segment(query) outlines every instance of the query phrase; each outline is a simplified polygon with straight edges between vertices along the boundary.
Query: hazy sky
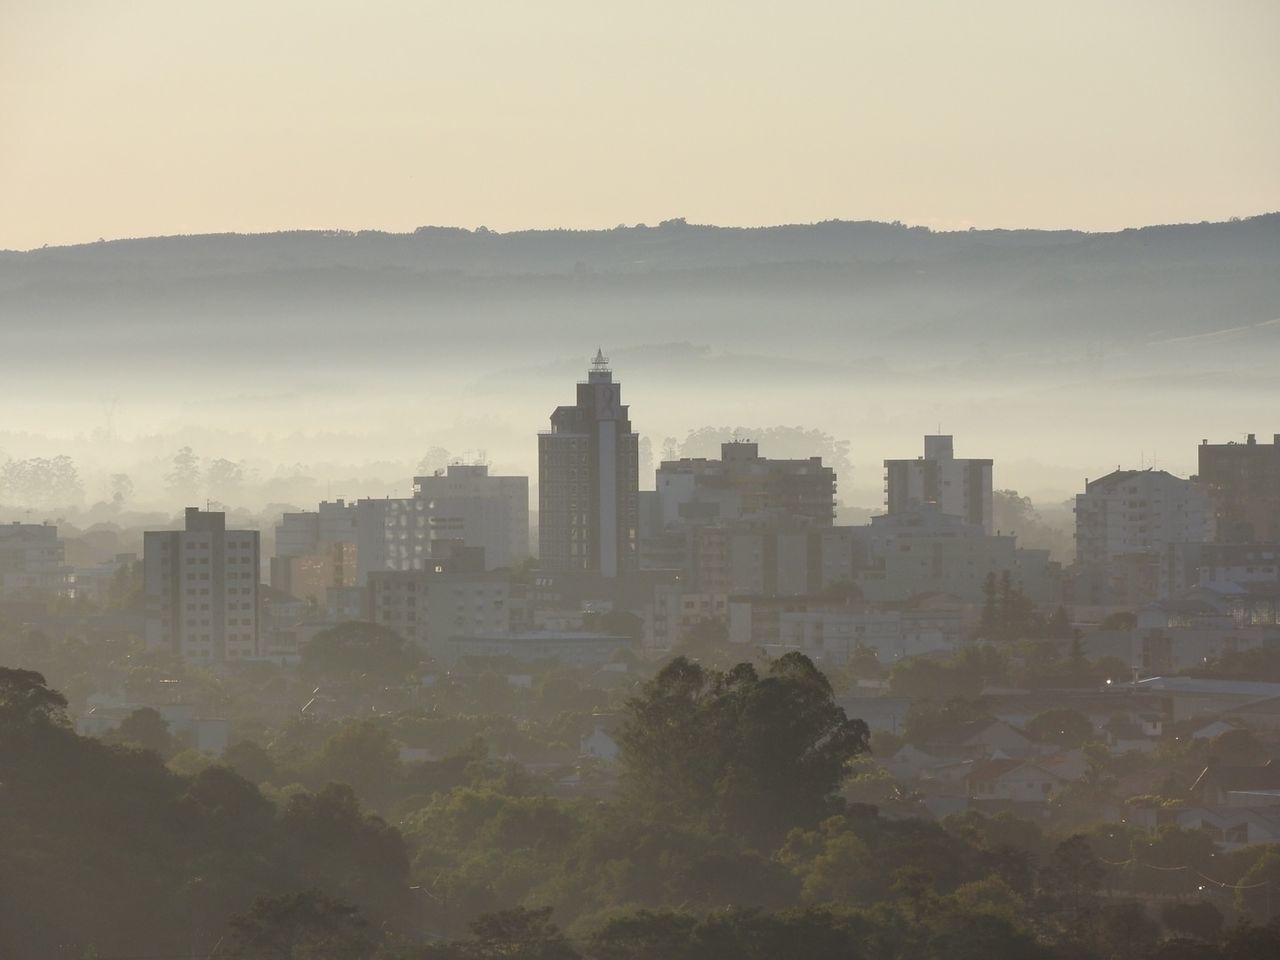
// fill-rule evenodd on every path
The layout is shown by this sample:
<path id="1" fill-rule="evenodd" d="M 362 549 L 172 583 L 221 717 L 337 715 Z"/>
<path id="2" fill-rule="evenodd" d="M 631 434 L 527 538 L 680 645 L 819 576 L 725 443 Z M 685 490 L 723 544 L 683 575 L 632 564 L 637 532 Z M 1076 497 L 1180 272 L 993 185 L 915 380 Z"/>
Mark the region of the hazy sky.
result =
<path id="1" fill-rule="evenodd" d="M 1275 0 L 969 0 L 965 2 L 756 0 L 509 0 L 346 0 L 0 0 L 0 249 L 154 234 L 317 227 L 409 229 L 421 224 L 597 227 L 683 216 L 698 223 L 753 224 L 844 218 L 897 219 L 939 227 L 1032 225 L 1098 228 L 1246 215 L 1280 208 L 1280 3 Z"/>

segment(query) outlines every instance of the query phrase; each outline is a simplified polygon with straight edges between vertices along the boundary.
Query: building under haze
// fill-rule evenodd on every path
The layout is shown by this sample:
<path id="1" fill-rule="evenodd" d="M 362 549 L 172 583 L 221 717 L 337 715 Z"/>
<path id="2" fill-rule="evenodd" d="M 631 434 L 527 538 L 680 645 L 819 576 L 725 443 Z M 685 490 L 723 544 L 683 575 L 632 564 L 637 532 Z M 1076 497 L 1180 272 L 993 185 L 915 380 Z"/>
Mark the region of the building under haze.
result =
<path id="1" fill-rule="evenodd" d="M 9 599 L 50 598 L 68 594 L 73 586 L 72 569 L 64 562 L 64 543 L 59 539 L 57 527 L 50 524 L 29 524 L 14 522 L 0 526 L 0 598 Z"/>
<path id="2" fill-rule="evenodd" d="M 528 478 L 523 476 L 496 476 L 490 474 L 488 466 L 483 464 L 451 464 L 442 472 L 414 479 L 414 498 L 424 502 L 430 534 L 435 539 L 461 539 L 467 546 L 483 548 L 487 569 L 511 568 L 529 558 L 529 515 Z"/>
<path id="3" fill-rule="evenodd" d="M 924 455 L 914 460 L 904 459 L 885 459 L 886 511 L 889 515 L 906 513 L 926 504 L 934 504 L 942 514 L 960 518 L 983 529 L 989 536 L 993 531 L 993 506 L 992 459 L 956 459 L 953 454 L 953 437 L 949 435 L 926 435 L 924 439 Z"/>
<path id="4" fill-rule="evenodd" d="M 1258 444 L 1254 434 L 1248 434 L 1245 443 L 1211 444 L 1205 439 L 1198 449 L 1198 481 L 1213 502 L 1217 540 L 1226 543 L 1280 541 L 1280 434 L 1274 434 L 1272 444 Z"/>
<path id="5" fill-rule="evenodd" d="M 1086 482 L 1086 491 L 1075 498 L 1076 599 L 1096 603 L 1142 604 L 1169 593 L 1167 569 L 1170 550 L 1175 544 L 1200 543 L 1212 538 L 1213 518 L 1207 497 L 1195 483 L 1159 469 L 1117 470 L 1101 478 Z"/>
<path id="6" fill-rule="evenodd" d="M 541 567 L 547 571 L 592 573 L 612 578 L 637 568 L 639 515 L 638 476 L 638 435 L 632 431 L 627 406 L 621 403 L 621 385 L 615 382 L 603 353 L 598 351 L 585 382 L 578 382 L 576 404 L 557 407 L 551 416 L 551 430 L 539 434 L 539 542 Z"/>
<path id="7" fill-rule="evenodd" d="M 831 527 L 835 513 L 836 477 L 833 468 L 823 465 L 821 456 L 802 459 L 771 459 L 760 456 L 757 442 L 734 441 L 721 444 L 721 459 L 689 458 L 663 462 L 656 473 L 656 490 L 660 508 L 659 522 L 665 527 L 685 521 L 710 520 L 734 520 L 744 517 L 774 516 L 789 522 Z"/>
<path id="8" fill-rule="evenodd" d="M 323 606 L 330 589 L 356 586 L 357 579 L 357 533 L 355 505 L 340 499 L 333 502 L 321 502 L 317 511 L 285 513 L 275 529 L 275 553 L 270 562 L 270 585 L 275 589 L 298 598 L 309 599 Z"/>
<path id="9" fill-rule="evenodd" d="M 366 584 L 371 573 L 382 571 L 410 571 L 427 569 L 433 556 L 433 544 L 438 541 L 462 541 L 466 546 L 481 549 L 488 569 L 509 568 L 529 557 L 528 477 L 518 476 L 493 476 L 484 464 L 454 464 L 438 475 L 414 478 L 414 496 L 405 498 L 360 499 L 355 505 L 355 520 L 359 584 Z"/>
<path id="10" fill-rule="evenodd" d="M 184 530 L 144 532 L 144 594 L 146 609 L 145 636 L 148 648 L 165 648 L 187 660 L 215 663 L 256 657 L 258 650 L 259 532 L 250 530 L 227 530 L 224 513 L 203 511 L 193 507 L 186 510 Z"/>

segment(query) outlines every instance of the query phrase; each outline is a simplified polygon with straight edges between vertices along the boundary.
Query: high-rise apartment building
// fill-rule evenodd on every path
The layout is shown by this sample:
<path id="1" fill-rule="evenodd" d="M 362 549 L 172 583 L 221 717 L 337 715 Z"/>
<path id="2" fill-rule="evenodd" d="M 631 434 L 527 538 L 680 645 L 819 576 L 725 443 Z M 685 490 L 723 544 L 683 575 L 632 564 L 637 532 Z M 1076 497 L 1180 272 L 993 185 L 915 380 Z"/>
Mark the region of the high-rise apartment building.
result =
<path id="1" fill-rule="evenodd" d="M 1205 439 L 1198 449 L 1198 482 L 1213 502 L 1217 541 L 1228 543 L 1280 541 L 1280 434 L 1274 434 L 1272 444 L 1258 444 L 1254 434 L 1248 434 L 1245 443 L 1211 444 Z"/>
<path id="2" fill-rule="evenodd" d="M 1168 595 L 1171 587 L 1169 564 L 1173 548 L 1180 544 L 1201 543 L 1213 537 L 1213 518 L 1208 498 L 1195 483 L 1160 470 L 1118 470 L 1086 484 L 1086 491 L 1075 498 L 1076 554 L 1075 585 L 1076 599 L 1083 602 L 1140 605 Z"/>
<path id="3" fill-rule="evenodd" d="M 885 460 L 886 513 L 890 515 L 907 513 L 925 505 L 935 505 L 941 514 L 960 518 L 971 524 L 979 526 L 989 535 L 993 532 L 993 510 L 992 459 L 955 459 L 953 452 L 953 437 L 949 435 L 927 435 L 924 439 L 924 456 L 915 460 L 893 459 Z"/>
<path id="4" fill-rule="evenodd" d="M 632 431 L 627 406 L 621 403 L 621 391 L 602 352 L 598 351 L 585 382 L 578 382 L 576 405 L 557 407 L 551 416 L 551 430 L 539 434 L 539 539 L 541 567 L 548 571 L 590 572 L 611 578 L 637 568 L 639 515 L 638 476 L 638 435 Z"/>
<path id="5" fill-rule="evenodd" d="M 226 530 L 224 513 L 186 508 L 184 530 L 144 532 L 144 594 L 146 606 L 145 637 L 149 647 L 169 649 L 185 659 L 207 662 L 222 662 L 253 657 L 258 653 L 258 602 L 260 574 L 259 532 L 250 530 Z"/>
<path id="6" fill-rule="evenodd" d="M 1133 554 L 1160 555 L 1172 544 L 1202 542 L 1212 538 L 1213 521 L 1207 498 L 1191 481 L 1174 476 L 1163 470 L 1118 470 L 1101 478 L 1086 482 L 1085 492 L 1076 496 L 1076 561 L 1082 566 L 1109 562 L 1121 556 Z"/>

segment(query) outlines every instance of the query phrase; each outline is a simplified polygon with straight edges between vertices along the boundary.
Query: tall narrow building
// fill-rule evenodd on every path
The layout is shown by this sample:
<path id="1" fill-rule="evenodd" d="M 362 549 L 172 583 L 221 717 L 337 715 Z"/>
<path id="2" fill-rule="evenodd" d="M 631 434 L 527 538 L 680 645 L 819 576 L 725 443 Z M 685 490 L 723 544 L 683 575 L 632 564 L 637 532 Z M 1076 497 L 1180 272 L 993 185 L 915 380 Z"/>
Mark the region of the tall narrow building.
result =
<path id="1" fill-rule="evenodd" d="M 585 381 L 577 384 L 577 404 L 557 407 L 551 416 L 551 430 L 539 434 L 539 540 L 541 565 L 544 570 L 586 572 L 612 577 L 637 568 L 639 513 L 638 474 L 638 435 L 632 431 L 627 406 L 621 403 L 620 384 L 615 383 L 606 357 L 598 350 Z"/>

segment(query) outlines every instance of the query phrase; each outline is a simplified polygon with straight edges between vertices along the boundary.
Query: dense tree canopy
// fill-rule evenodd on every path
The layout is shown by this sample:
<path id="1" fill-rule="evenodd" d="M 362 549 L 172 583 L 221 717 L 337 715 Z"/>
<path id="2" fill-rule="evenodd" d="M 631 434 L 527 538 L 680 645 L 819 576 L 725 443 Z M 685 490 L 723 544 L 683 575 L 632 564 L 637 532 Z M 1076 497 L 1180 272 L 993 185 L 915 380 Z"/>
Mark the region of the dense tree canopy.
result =
<path id="1" fill-rule="evenodd" d="M 835 794 L 847 774 L 850 761 L 867 749 L 868 729 L 861 720 L 849 719 L 834 701 L 828 681 L 805 656 L 793 652 L 774 662 L 763 677 L 749 664 L 742 663 L 725 673 L 706 669 L 681 657 L 672 661 L 627 706 L 628 722 L 621 735 L 626 788 L 631 801 L 656 814 L 762 838 L 798 825 L 813 823 L 832 811 Z"/>

